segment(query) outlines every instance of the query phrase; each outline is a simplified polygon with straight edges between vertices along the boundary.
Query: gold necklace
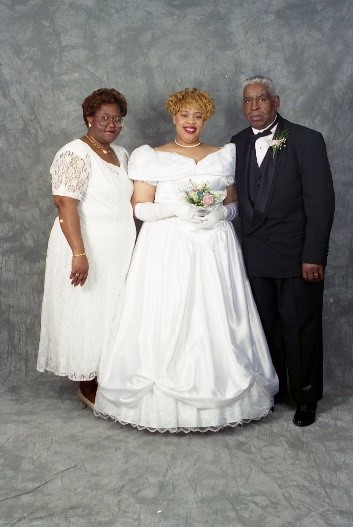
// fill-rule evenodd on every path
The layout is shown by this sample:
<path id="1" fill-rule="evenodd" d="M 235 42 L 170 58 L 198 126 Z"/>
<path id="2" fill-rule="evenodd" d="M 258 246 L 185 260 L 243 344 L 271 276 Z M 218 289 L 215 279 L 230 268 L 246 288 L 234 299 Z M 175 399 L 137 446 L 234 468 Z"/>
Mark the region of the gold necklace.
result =
<path id="1" fill-rule="evenodd" d="M 183 148 L 194 148 L 200 145 L 202 143 L 200 142 L 194 145 L 183 145 L 177 142 L 175 138 L 174 143 Z"/>
<path id="2" fill-rule="evenodd" d="M 105 149 L 98 145 L 92 138 L 89 134 L 86 134 L 85 136 L 96 148 L 100 150 L 106 155 L 110 153 L 111 152 L 111 148 Z"/>

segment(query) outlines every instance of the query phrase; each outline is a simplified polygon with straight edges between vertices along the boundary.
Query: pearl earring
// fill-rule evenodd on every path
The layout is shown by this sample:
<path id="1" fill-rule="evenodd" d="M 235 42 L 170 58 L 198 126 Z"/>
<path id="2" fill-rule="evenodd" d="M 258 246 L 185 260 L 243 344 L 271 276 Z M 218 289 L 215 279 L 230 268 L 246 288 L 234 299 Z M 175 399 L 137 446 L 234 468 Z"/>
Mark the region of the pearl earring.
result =
<path id="1" fill-rule="evenodd" d="M 88 123 L 88 127 L 91 128 L 92 124 L 91 126 L 91 123 Z"/>

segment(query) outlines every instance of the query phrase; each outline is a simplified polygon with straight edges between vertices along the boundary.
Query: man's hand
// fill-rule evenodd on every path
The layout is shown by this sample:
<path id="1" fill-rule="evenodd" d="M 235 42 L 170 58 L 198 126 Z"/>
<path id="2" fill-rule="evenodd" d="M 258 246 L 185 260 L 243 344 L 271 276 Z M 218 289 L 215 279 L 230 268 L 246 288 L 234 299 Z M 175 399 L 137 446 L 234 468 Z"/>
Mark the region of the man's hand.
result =
<path id="1" fill-rule="evenodd" d="M 311 282 L 319 282 L 323 280 L 324 278 L 325 273 L 325 269 L 323 265 L 319 264 L 302 263 L 302 275 L 304 280 Z"/>

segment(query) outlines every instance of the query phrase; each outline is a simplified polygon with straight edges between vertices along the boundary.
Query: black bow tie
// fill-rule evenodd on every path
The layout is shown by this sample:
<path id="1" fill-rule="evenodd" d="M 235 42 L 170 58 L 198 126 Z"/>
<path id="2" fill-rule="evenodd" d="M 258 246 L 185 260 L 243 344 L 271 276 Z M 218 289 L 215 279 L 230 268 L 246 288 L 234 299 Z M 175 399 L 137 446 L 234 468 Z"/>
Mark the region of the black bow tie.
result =
<path id="1" fill-rule="evenodd" d="M 267 136 L 271 134 L 273 132 L 271 131 L 278 122 L 278 116 L 275 121 L 271 124 L 271 126 L 260 133 L 256 134 L 253 134 L 253 132 L 250 136 L 250 142 L 251 142 L 255 143 L 259 138 Z"/>
<path id="2" fill-rule="evenodd" d="M 272 133 L 270 129 L 274 127 L 272 125 L 271 128 L 269 128 L 260 133 L 256 134 L 251 134 L 250 137 L 250 141 L 251 143 L 255 143 L 258 139 L 269 135 Z"/>

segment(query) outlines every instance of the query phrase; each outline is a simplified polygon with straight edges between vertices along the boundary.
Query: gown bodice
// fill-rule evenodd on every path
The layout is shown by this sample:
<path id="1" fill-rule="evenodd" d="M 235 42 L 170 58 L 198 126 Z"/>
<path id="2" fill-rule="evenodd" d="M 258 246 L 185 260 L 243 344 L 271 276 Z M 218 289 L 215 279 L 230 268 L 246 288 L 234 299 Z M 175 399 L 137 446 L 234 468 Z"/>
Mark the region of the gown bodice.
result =
<path id="1" fill-rule="evenodd" d="M 217 151 L 209 154 L 197 163 L 192 159 L 176 153 L 157 151 L 146 145 L 137 148 L 131 155 L 129 163 L 129 177 L 134 180 L 144 181 L 156 186 L 155 203 L 184 200 L 184 195 L 183 191 L 191 185 L 191 181 L 198 185 L 208 181 L 211 191 L 221 191 L 234 183 L 235 169 L 235 144 L 227 144 Z"/>

